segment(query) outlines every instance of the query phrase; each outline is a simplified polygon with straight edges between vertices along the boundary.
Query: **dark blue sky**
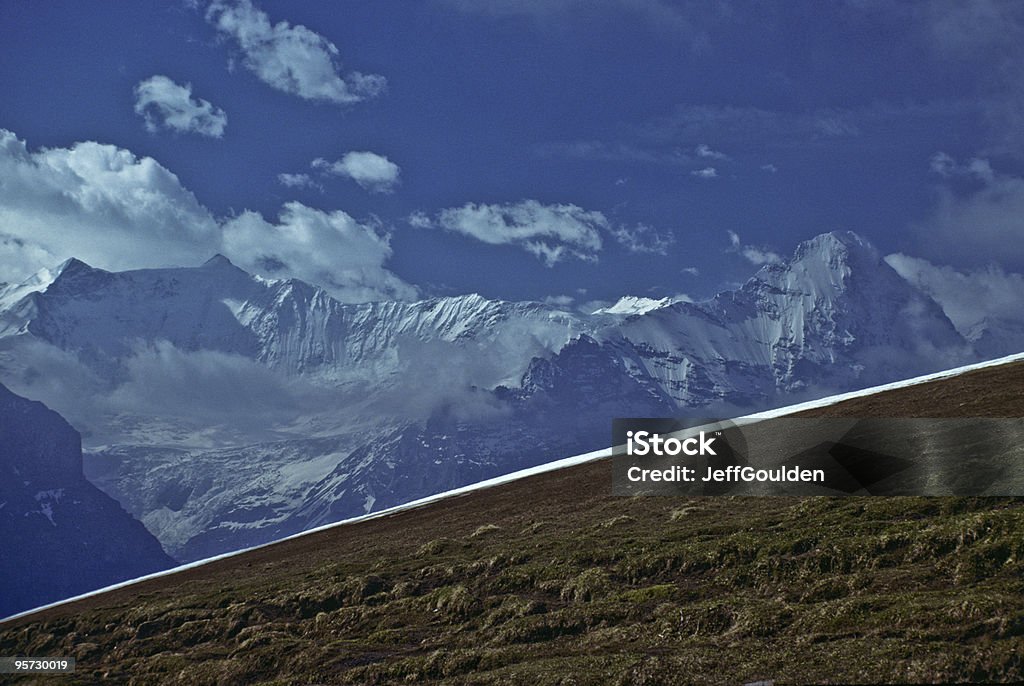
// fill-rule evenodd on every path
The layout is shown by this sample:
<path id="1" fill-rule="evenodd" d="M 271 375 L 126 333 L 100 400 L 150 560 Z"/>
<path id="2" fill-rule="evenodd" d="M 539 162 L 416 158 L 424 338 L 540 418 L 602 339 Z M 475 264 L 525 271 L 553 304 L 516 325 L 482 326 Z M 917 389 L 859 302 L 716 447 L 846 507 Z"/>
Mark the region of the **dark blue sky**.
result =
<path id="1" fill-rule="evenodd" d="M 965 268 L 993 262 L 1011 270 L 1022 267 L 1021 248 L 998 248 L 1021 235 L 1005 193 L 1018 193 L 1022 168 L 1020 4 L 847 2 L 679 3 L 657 0 L 472 0 L 225 3 L 209 12 L 207 2 L 0 2 L 0 126 L 25 143 L 30 154 L 92 140 L 156 159 L 220 225 L 250 209 L 279 230 L 278 215 L 290 200 L 325 213 L 342 210 L 363 226 L 390 237 L 382 266 L 425 295 L 478 291 L 487 296 L 520 299 L 568 294 L 582 301 L 626 294 L 703 296 L 753 273 L 759 255 L 788 254 L 797 242 L 833 228 L 859 231 L 886 253 L 898 251 Z M 368 90 L 348 104 L 280 86 L 253 66 L 260 59 L 289 60 L 287 31 L 257 54 L 216 19 L 241 8 L 293 27 L 300 25 L 337 47 L 334 69 L 351 86 L 351 72 L 383 76 L 387 90 Z M 191 96 L 227 114 L 220 136 L 164 125 L 155 109 L 151 128 L 136 110 L 137 85 L 157 74 L 191 88 Z M 333 163 L 352 151 L 372 151 L 400 168 L 399 181 L 382 190 L 310 165 L 317 157 Z M 349 277 L 324 265 L 344 243 L 319 246 L 315 235 L 302 249 L 323 252 L 317 267 L 300 268 L 299 248 L 248 254 L 258 264 L 345 286 Z M 490 235 L 457 211 L 469 202 L 513 224 Z M 36 218 L 21 206 L 0 216 L 0 235 L 29 240 L 15 224 Z M 509 209 L 528 199 L 540 207 L 575 205 L 578 210 L 512 217 Z M 548 249 L 567 248 L 552 259 L 528 245 L 540 237 Z M 306 174 L 307 187 L 283 185 L 281 174 Z M 40 242 L 48 253 L 60 257 L 59 237 Z M 541 223 L 576 218 L 564 231 Z M 960 240 L 980 232 L 985 235 L 965 250 Z M 106 267 L 133 266 L 123 254 Z M 426 219 L 417 228 L 407 221 L 414 213 Z M 160 262 L 149 254 L 137 266 Z"/>

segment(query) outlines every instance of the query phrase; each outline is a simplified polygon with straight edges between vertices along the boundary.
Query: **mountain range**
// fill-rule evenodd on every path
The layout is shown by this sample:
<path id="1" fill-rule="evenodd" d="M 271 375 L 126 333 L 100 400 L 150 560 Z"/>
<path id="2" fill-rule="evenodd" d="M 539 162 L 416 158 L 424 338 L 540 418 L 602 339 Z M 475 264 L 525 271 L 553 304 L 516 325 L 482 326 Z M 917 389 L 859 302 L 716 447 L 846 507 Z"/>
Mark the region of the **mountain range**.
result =
<path id="1" fill-rule="evenodd" d="M 802 243 L 788 260 L 764 266 L 745 284 L 701 302 L 631 298 L 587 314 L 538 302 L 507 302 L 471 295 L 406 302 L 341 303 L 317 287 L 295 280 L 269 280 L 248 274 L 218 255 L 200 267 L 107 272 L 74 260 L 0 291 L 0 378 L 18 393 L 44 401 L 63 415 L 84 435 L 86 476 L 144 523 L 176 560 L 191 560 L 251 545 L 552 459 L 605 446 L 613 416 L 731 415 L 903 378 L 1024 349 L 1024 327 L 990 327 L 981 344 L 959 333 L 936 301 L 898 275 L 871 245 L 854 233 L 833 231 Z"/>

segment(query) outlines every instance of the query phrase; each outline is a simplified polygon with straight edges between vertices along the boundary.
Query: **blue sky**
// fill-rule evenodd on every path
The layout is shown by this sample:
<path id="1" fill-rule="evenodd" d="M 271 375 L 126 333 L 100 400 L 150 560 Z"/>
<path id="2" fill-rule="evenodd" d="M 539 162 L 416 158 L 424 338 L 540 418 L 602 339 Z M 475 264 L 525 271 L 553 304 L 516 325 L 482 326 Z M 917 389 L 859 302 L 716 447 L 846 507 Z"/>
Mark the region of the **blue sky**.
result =
<path id="1" fill-rule="evenodd" d="M 512 299 L 570 296 L 580 303 L 631 294 L 705 296 L 749 276 L 762 263 L 820 232 L 844 228 L 862 233 L 883 252 L 927 258 L 930 272 L 949 264 L 967 274 L 1020 272 L 1024 262 L 1024 4 L 1009 2 L 670 2 L 666 0 L 377 0 L 336 2 L 0 2 L 0 127 L 8 132 L 0 170 L 0 281 L 12 281 L 48 262 L 74 254 L 107 269 L 193 263 L 218 250 L 252 272 L 314 280 L 349 300 L 467 293 Z"/>

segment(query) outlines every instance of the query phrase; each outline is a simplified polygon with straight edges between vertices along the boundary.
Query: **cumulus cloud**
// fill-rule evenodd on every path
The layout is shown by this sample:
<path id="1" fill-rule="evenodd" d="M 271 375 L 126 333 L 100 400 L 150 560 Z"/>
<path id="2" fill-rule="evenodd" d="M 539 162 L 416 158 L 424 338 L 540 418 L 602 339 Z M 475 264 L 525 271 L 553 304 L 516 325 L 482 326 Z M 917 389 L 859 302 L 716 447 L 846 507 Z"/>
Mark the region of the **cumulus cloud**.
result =
<path id="1" fill-rule="evenodd" d="M 280 173 L 277 177 L 278 182 L 282 185 L 289 188 L 321 188 L 319 184 L 309 175 L 304 173 Z"/>
<path id="2" fill-rule="evenodd" d="M 51 255 L 60 260 L 73 256 L 101 267 L 113 269 L 195 263 L 213 254 L 219 235 L 218 223 L 174 174 L 149 157 L 137 157 L 128 150 L 92 142 L 77 143 L 68 148 L 41 149 L 33 152 L 10 131 L 0 131 L 0 232 L 23 243 L 21 250 L 40 255 Z M 8 274 L 12 277 L 24 277 L 42 267 L 54 266 L 25 260 L 21 270 Z"/>
<path id="3" fill-rule="evenodd" d="M 927 260 L 898 253 L 886 256 L 885 261 L 905 279 L 926 293 L 940 304 L 947 316 L 961 334 L 971 340 L 976 339 L 992 320 L 1010 321 L 1024 324 L 1024 275 L 1017 273 L 1008 273 L 998 266 L 990 265 L 972 270 L 958 270 L 948 266 L 938 266 Z"/>
<path id="4" fill-rule="evenodd" d="M 630 252 L 663 255 L 667 255 L 668 249 L 674 242 L 674 236 L 667 232 L 661 233 L 651 226 L 640 223 L 634 226 L 621 225 L 610 228 L 611 235 Z"/>
<path id="5" fill-rule="evenodd" d="M 410 223 L 423 227 L 436 227 L 468 236 L 492 245 L 515 245 L 537 256 L 550 267 L 562 260 L 572 257 L 583 260 L 593 261 L 602 247 L 601 230 L 609 230 L 610 224 L 605 215 L 598 211 L 587 211 L 573 204 L 559 204 L 545 205 L 533 200 L 525 200 L 511 204 L 480 204 L 468 203 L 461 207 L 442 210 L 433 221 L 421 213 L 416 213 L 409 218 Z"/>
<path id="6" fill-rule="evenodd" d="M 312 167 L 326 174 L 346 177 L 352 179 L 363 188 L 372 192 L 385 193 L 391 193 L 399 181 L 400 169 L 398 165 L 390 161 L 387 157 L 366 151 L 352 151 L 345 154 L 340 160 L 332 162 L 319 158 L 313 161 Z"/>
<path id="7" fill-rule="evenodd" d="M 406 219 L 410 226 L 421 229 L 432 228 L 434 224 L 430 217 L 425 212 L 419 211 L 415 211 Z"/>
<path id="8" fill-rule="evenodd" d="M 713 179 L 719 177 L 716 168 L 710 166 L 697 170 L 692 171 L 689 173 L 693 176 L 704 179 Z"/>
<path id="9" fill-rule="evenodd" d="M 191 84 L 179 85 L 164 75 L 155 75 L 138 83 L 134 89 L 135 99 L 134 111 L 145 119 L 147 130 L 154 132 L 162 128 L 170 129 L 180 132 L 190 132 L 217 138 L 222 137 L 227 123 L 227 114 L 221 109 L 213 106 L 208 100 L 193 98 Z"/>
<path id="10" fill-rule="evenodd" d="M 341 300 L 352 302 L 385 299 L 411 299 L 417 296 L 416 290 L 382 266 L 393 255 L 388 236 L 376 227 L 361 223 L 342 211 L 326 212 L 308 207 L 298 202 L 285 203 L 276 223 L 267 222 L 259 213 L 247 211 L 226 222 L 223 229 L 223 244 L 226 255 L 245 269 L 270 277 L 293 276 L 325 287 Z"/>
<path id="11" fill-rule="evenodd" d="M 743 244 L 739 236 L 732 230 L 727 231 L 730 243 L 730 247 L 728 251 L 737 253 L 756 266 L 762 266 L 768 264 L 778 264 L 783 262 L 783 258 L 776 253 L 766 248 Z"/>
<path id="12" fill-rule="evenodd" d="M 243 64 L 266 84 L 276 89 L 308 100 L 323 101 L 339 104 L 355 103 L 381 94 L 387 88 L 384 76 L 352 72 L 343 75 L 338 56 L 340 51 L 330 40 L 301 25 L 292 26 L 286 20 L 273 25 L 267 14 L 254 6 L 251 0 L 214 0 L 208 7 L 206 18 L 223 35 L 232 39 L 243 54 Z"/>
<path id="13" fill-rule="evenodd" d="M 77 143 L 68 148 L 31 150 L 11 132 L 0 129 L 0 259 L 6 281 L 21 281 L 42 268 L 50 268 L 72 256 L 100 268 L 114 270 L 199 264 L 219 251 L 241 267 L 272 277 L 294 276 L 327 288 L 334 296 L 347 301 L 415 297 L 415 290 L 383 266 L 391 254 L 388 236 L 377 226 L 359 222 L 343 212 L 325 212 L 297 203 L 285 204 L 277 223 L 266 222 L 258 213 L 247 211 L 229 220 L 215 218 L 173 174 L 150 157 L 138 157 L 126 150 L 93 142 Z"/>
<path id="14" fill-rule="evenodd" d="M 776 165 L 769 163 L 770 164 L 765 164 L 760 167 L 762 171 L 769 173 L 773 173 L 771 174 L 777 173 L 778 169 Z"/>

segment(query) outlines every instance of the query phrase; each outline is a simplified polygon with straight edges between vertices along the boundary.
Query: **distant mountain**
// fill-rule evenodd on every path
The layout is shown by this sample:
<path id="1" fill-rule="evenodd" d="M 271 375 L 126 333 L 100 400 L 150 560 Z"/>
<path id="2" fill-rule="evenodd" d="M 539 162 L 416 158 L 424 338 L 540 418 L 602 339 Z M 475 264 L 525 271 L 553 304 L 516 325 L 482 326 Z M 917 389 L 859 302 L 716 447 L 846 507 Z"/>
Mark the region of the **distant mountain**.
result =
<path id="1" fill-rule="evenodd" d="M 880 383 L 1022 349 L 1024 329 L 992 321 L 973 341 L 958 333 L 937 303 L 898 275 L 865 240 L 852 233 L 835 231 L 801 243 L 789 260 L 765 266 L 744 285 L 701 302 L 630 298 L 588 315 L 534 302 L 502 302 L 471 295 L 410 302 L 342 303 L 306 282 L 255 278 L 218 255 L 201 267 L 108 272 L 72 260 L 23 284 L 0 290 L 0 374 L 14 389 L 48 401 L 86 433 L 88 476 L 146 524 L 175 556 L 188 560 L 266 540 L 554 458 L 606 445 L 611 417 L 680 414 L 731 414 Z"/>
<path id="2" fill-rule="evenodd" d="M 59 415 L 38 402 L 26 400 L 0 385 L 0 540 L 5 548 L 0 560 L 0 617 L 173 566 L 173 560 L 164 553 L 156 539 L 115 501 L 83 478 L 80 437 Z"/>
<path id="3" fill-rule="evenodd" d="M 376 380 L 398 361 L 394 353 L 403 340 L 438 341 L 508 351 L 518 345 L 527 356 L 544 348 L 560 346 L 585 327 L 579 317 L 536 302 L 514 303 L 488 300 L 476 294 L 413 302 L 340 303 L 321 289 L 298 280 L 268 280 L 248 274 L 219 255 L 197 268 L 150 269 L 111 273 L 72 259 L 24 284 L 0 292 L 0 337 L 28 335 L 79 356 L 83 362 L 100 371 L 111 371 L 136 352 L 136 345 L 164 341 L 183 351 L 212 351 L 241 356 L 285 372 L 321 376 L 334 381 L 346 379 L 346 371 Z"/>

